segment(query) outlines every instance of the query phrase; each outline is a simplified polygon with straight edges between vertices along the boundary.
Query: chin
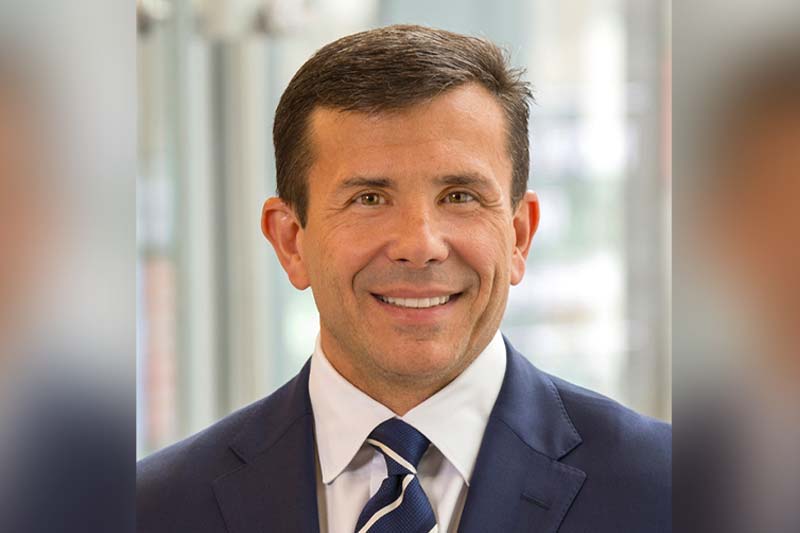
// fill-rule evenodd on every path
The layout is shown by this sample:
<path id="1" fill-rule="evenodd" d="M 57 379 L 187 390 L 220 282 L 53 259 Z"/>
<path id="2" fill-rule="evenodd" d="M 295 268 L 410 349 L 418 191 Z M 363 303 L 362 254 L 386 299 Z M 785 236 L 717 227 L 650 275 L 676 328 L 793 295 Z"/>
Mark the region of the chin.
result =
<path id="1" fill-rule="evenodd" d="M 449 372 L 457 364 L 458 354 L 453 352 L 453 344 L 437 343 L 432 347 L 427 342 L 422 346 L 403 348 L 382 352 L 380 365 L 389 373 L 410 378 L 427 378 L 435 379 Z"/>

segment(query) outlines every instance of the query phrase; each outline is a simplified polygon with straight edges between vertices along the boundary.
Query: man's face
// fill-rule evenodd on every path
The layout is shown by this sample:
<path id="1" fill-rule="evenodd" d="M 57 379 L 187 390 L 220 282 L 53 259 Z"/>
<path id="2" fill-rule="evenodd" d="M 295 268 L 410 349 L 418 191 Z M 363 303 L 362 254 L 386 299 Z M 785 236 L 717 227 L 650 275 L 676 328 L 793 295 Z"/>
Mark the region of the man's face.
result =
<path id="1" fill-rule="evenodd" d="M 321 341 L 326 355 L 344 376 L 416 384 L 447 382 L 461 372 L 488 343 L 498 327 L 506 305 L 509 285 L 521 281 L 530 237 L 529 227 L 520 227 L 518 218 L 528 219 L 533 193 L 513 213 L 510 198 L 512 167 L 508 153 L 504 113 L 492 95 L 477 85 L 468 85 L 406 110 L 376 114 L 319 109 L 312 114 L 311 132 L 314 160 L 309 173 L 307 225 L 297 233 L 298 252 L 321 317 Z"/>

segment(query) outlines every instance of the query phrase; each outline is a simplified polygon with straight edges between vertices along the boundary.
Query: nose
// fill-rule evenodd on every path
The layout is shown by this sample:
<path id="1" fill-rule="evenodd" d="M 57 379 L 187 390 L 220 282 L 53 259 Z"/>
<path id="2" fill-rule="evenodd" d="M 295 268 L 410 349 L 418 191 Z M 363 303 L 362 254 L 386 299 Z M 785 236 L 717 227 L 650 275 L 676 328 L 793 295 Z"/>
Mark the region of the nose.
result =
<path id="1" fill-rule="evenodd" d="M 435 263 L 444 261 L 449 253 L 449 248 L 444 235 L 442 226 L 436 218 L 433 209 L 417 206 L 416 207 L 398 212 L 387 251 L 388 257 L 394 262 L 403 264 L 410 267 L 423 268 Z"/>

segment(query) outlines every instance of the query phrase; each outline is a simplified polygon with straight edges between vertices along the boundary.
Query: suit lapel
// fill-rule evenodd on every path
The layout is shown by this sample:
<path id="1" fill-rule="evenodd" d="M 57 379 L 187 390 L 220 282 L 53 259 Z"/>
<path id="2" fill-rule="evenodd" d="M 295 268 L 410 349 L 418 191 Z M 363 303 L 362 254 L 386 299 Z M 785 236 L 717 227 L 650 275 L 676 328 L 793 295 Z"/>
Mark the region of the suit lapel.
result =
<path id="1" fill-rule="evenodd" d="M 214 483 L 214 492 L 230 533 L 258 533 L 276 531 L 285 531 L 317 533 L 319 526 L 316 496 L 316 481 L 313 418 L 308 392 L 309 363 L 307 363 L 295 379 L 264 400 L 231 445 L 231 449 L 245 463 L 239 468 L 220 477 Z"/>
<path id="2" fill-rule="evenodd" d="M 493 531 L 553 533 L 557 531 L 585 479 L 585 472 L 558 461 L 582 441 L 564 410 L 559 394 L 551 380 L 532 365 L 506 341 L 507 359 L 506 375 L 484 435 L 459 528 L 462 533 Z M 231 445 L 231 449 L 244 464 L 214 481 L 214 492 L 230 533 L 256 533 L 279 531 L 318 533 L 319 523 L 317 508 L 313 417 L 308 391 L 308 362 L 295 379 L 262 401 Z"/>
<path id="3" fill-rule="evenodd" d="M 557 461 L 580 444 L 581 440 L 564 409 L 559 395 L 553 383 L 518 353 L 505 339 L 507 351 L 507 366 L 505 378 L 487 426 L 472 478 L 459 529 L 463 533 L 475 533 L 485 531 L 533 532 L 550 533 L 557 531 L 585 479 L 585 472 Z"/>

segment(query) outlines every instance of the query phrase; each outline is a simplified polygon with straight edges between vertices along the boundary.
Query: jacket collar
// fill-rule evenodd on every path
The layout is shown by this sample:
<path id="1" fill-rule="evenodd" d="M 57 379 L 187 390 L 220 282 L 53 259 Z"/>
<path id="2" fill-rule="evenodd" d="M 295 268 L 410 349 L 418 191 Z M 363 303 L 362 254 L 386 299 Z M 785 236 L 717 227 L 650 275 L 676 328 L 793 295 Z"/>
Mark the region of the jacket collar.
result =
<path id="1" fill-rule="evenodd" d="M 507 356 L 506 372 L 501 389 L 485 430 L 458 531 L 466 533 L 485 531 L 537 531 L 551 533 L 557 530 L 585 479 L 585 472 L 558 461 L 581 443 L 581 439 L 565 410 L 557 389 L 548 376 L 534 367 L 504 338 Z M 308 390 L 309 365 L 308 361 L 298 375 L 286 385 L 259 403 L 230 447 L 244 464 L 214 481 L 214 490 L 230 533 L 254 533 L 260 531 L 318 532 L 319 522 L 316 494 L 316 464 L 313 416 Z"/>
<path id="2" fill-rule="evenodd" d="M 316 494 L 316 464 L 314 444 L 313 419 L 308 391 L 309 362 L 294 379 L 255 406 L 253 412 L 229 447 L 244 462 L 240 467 L 218 478 L 213 484 L 214 492 L 230 533 L 252 533 L 268 531 L 318 532 L 319 524 Z"/>
<path id="3" fill-rule="evenodd" d="M 506 348 L 508 369 L 499 395 L 491 416 L 502 422 L 515 432 L 520 439 L 532 449 L 554 460 L 562 458 L 582 442 L 581 438 L 568 415 L 556 386 L 550 378 L 534 366 L 512 346 L 507 338 L 503 336 Z"/>
<path id="4" fill-rule="evenodd" d="M 507 353 L 507 369 L 503 384 L 485 432 L 459 528 L 459 532 L 468 533 L 491 530 L 496 531 L 537 531 L 548 533 L 557 531 L 586 477 L 584 472 L 558 461 L 581 443 L 581 438 L 567 414 L 557 389 L 548 376 L 537 369 L 512 347 L 504 336 Z"/>

